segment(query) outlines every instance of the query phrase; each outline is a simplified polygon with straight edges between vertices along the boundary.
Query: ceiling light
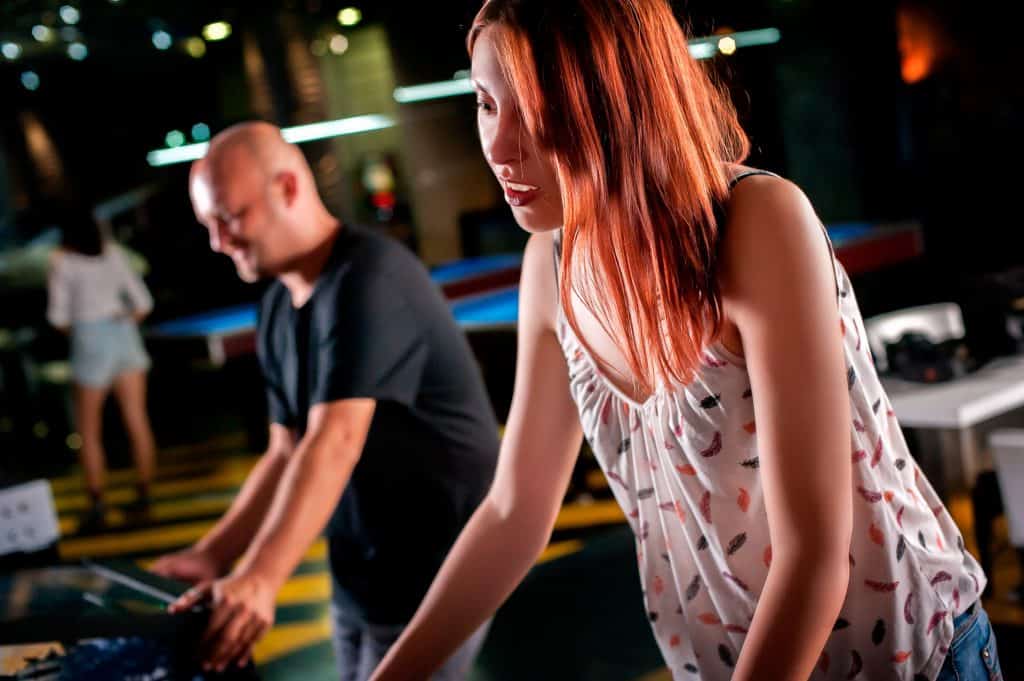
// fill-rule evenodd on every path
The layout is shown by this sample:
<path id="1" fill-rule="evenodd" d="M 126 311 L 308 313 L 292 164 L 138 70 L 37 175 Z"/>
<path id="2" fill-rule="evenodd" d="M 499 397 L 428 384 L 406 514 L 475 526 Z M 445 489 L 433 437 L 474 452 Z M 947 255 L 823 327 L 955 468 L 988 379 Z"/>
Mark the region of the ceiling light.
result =
<path id="1" fill-rule="evenodd" d="M 202 33 L 204 38 L 209 41 L 217 41 L 225 39 L 231 35 L 232 28 L 229 23 L 223 21 L 219 21 L 206 25 L 203 29 Z"/>
<path id="2" fill-rule="evenodd" d="M 83 61 L 88 55 L 88 48 L 84 43 L 78 42 L 74 42 L 67 46 L 67 53 L 70 58 L 76 61 Z"/>
<path id="3" fill-rule="evenodd" d="M 18 59 L 22 52 L 22 48 L 17 43 L 9 42 L 4 42 L 0 47 L 0 53 L 7 59 L 12 61 Z"/>
<path id="4" fill-rule="evenodd" d="M 70 5 L 64 5 L 59 8 L 59 13 L 61 20 L 70 25 L 73 25 L 78 23 L 80 19 L 80 13 L 78 9 Z"/>
<path id="5" fill-rule="evenodd" d="M 30 91 L 34 91 L 38 89 L 40 85 L 40 77 L 33 71 L 26 71 L 21 74 L 21 81 L 23 86 Z"/>
<path id="6" fill-rule="evenodd" d="M 357 25 L 362 20 L 362 13 L 358 8 L 352 7 L 347 7 L 340 11 L 337 16 L 338 22 L 343 26 L 349 27 Z"/>
<path id="7" fill-rule="evenodd" d="M 201 58 L 205 55 L 207 50 L 205 41 L 201 38 L 193 36 L 186 39 L 183 44 L 186 51 L 192 57 L 197 59 Z"/>
<path id="8" fill-rule="evenodd" d="M 170 48 L 173 42 L 171 35 L 165 31 L 161 30 L 157 30 L 152 35 L 151 39 L 154 46 L 159 50 L 166 50 Z"/>

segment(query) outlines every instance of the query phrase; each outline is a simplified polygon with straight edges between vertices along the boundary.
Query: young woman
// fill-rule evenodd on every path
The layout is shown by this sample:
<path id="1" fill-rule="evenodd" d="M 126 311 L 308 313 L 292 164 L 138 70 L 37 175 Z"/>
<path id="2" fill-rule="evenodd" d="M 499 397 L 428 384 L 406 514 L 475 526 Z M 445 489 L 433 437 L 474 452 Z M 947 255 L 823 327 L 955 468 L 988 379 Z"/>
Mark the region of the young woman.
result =
<path id="1" fill-rule="evenodd" d="M 82 441 L 80 455 L 92 504 L 80 523 L 80 531 L 97 530 L 104 522 L 105 457 L 102 441 L 103 406 L 110 390 L 117 397 L 137 468 L 137 499 L 129 510 L 144 511 L 149 502 L 149 491 L 154 472 L 155 448 L 146 406 L 146 375 L 150 362 L 139 334 L 138 325 L 152 309 L 152 298 L 141 278 L 132 270 L 121 247 L 112 241 L 103 239 L 97 224 L 86 207 L 73 206 L 60 209 L 56 217 L 62 232 L 62 245 L 52 255 L 48 280 L 48 321 L 70 337 L 75 421 Z"/>
<path id="2" fill-rule="evenodd" d="M 951 518 L 910 455 L 874 369 L 851 285 L 805 195 L 784 179 L 740 166 L 748 145 L 730 106 L 692 57 L 666 0 L 492 0 L 484 4 L 468 36 L 482 148 L 521 227 L 532 233 L 523 264 L 515 394 L 493 488 L 453 548 L 416 616 L 374 675 L 376 681 L 423 679 L 509 596 L 547 542 L 582 434 L 587 436 L 634 531 L 646 611 L 667 665 L 676 679 L 739 680 L 999 678 L 995 644 L 979 599 L 986 580 Z"/>

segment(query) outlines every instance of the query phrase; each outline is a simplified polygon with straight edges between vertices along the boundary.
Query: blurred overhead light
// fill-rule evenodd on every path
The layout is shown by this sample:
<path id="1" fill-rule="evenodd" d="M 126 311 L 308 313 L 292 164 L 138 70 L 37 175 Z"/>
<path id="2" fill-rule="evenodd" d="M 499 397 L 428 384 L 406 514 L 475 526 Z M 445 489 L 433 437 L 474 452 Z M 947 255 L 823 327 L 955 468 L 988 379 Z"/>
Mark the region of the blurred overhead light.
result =
<path id="1" fill-rule="evenodd" d="M 170 48 L 173 42 L 171 35 L 165 31 L 161 30 L 157 30 L 152 35 L 151 41 L 155 47 L 160 50 L 166 50 Z"/>
<path id="2" fill-rule="evenodd" d="M 202 33 L 204 38 L 209 41 L 217 41 L 225 39 L 231 35 L 232 29 L 230 24 L 224 21 L 220 21 L 206 25 L 203 29 Z"/>
<path id="3" fill-rule="evenodd" d="M 171 130 L 165 137 L 165 141 L 168 147 L 174 148 L 183 146 L 186 141 L 184 133 L 178 130 Z"/>
<path id="4" fill-rule="evenodd" d="M 88 48 L 84 43 L 78 42 L 74 42 L 67 46 L 67 53 L 70 58 L 76 61 L 83 61 L 88 55 Z"/>
<path id="5" fill-rule="evenodd" d="M 689 43 L 689 49 L 692 57 L 699 60 L 713 57 L 720 49 L 723 54 L 731 54 L 741 47 L 772 44 L 780 41 L 781 35 L 778 29 L 769 28 L 756 30 L 735 32 L 724 36 L 712 36 L 693 39 Z M 452 80 L 395 88 L 393 96 L 398 103 L 409 103 L 469 94 L 473 92 L 468 70 L 456 71 Z"/>
<path id="6" fill-rule="evenodd" d="M 18 59 L 22 52 L 22 48 L 17 43 L 9 42 L 4 42 L 0 47 L 0 53 L 7 59 L 12 61 Z"/>
<path id="7" fill-rule="evenodd" d="M 34 25 L 31 31 L 34 38 L 39 42 L 44 43 L 51 42 L 54 38 L 54 32 L 48 27 L 42 24 Z"/>
<path id="8" fill-rule="evenodd" d="M 194 141 L 203 142 L 209 140 L 211 132 L 209 126 L 204 123 L 197 123 L 191 127 L 191 134 Z"/>
<path id="9" fill-rule="evenodd" d="M 296 144 L 305 142 L 390 128 L 395 125 L 395 120 L 389 116 L 373 114 L 297 126 L 282 129 L 282 135 L 286 141 Z M 147 154 L 147 163 L 155 167 L 190 161 L 203 157 L 209 145 L 205 142 L 152 151 Z"/>
<path id="10" fill-rule="evenodd" d="M 201 38 L 194 36 L 187 38 L 184 42 L 184 48 L 189 55 L 197 59 L 201 58 L 205 55 L 207 50 L 205 41 Z"/>
<path id="11" fill-rule="evenodd" d="M 329 42 L 329 48 L 332 53 L 336 55 L 344 54 L 347 50 L 349 46 L 349 40 L 343 35 L 338 34 L 332 37 Z"/>
<path id="12" fill-rule="evenodd" d="M 147 154 L 147 161 L 150 166 L 156 167 L 191 161 L 201 158 L 204 156 L 209 145 L 207 142 L 203 142 L 176 147 L 152 151 Z"/>
<path id="13" fill-rule="evenodd" d="M 383 129 L 392 127 L 396 124 L 390 116 L 372 114 L 303 125 L 283 129 L 282 134 L 285 140 L 291 143 L 298 143 Z"/>
<path id="14" fill-rule="evenodd" d="M 740 48 L 773 44 L 778 43 L 781 38 L 780 30 L 773 28 L 733 32 L 726 35 L 705 37 L 692 40 L 689 43 L 691 54 L 697 59 L 712 57 L 720 48 L 724 42 L 727 49 L 730 44 L 734 44 L 735 48 Z M 730 54 L 722 50 L 726 54 Z"/>
<path id="15" fill-rule="evenodd" d="M 357 8 L 353 7 L 347 7 L 340 11 L 337 16 L 338 22 L 343 26 L 355 26 L 361 21 L 362 17 L 361 11 Z"/>
<path id="16" fill-rule="evenodd" d="M 38 89 L 40 85 L 40 77 L 33 71 L 26 71 L 21 74 L 21 83 L 28 91 L 34 91 Z"/>
<path id="17" fill-rule="evenodd" d="M 77 24 L 80 19 L 80 13 L 78 9 L 70 5 L 64 5 L 59 8 L 59 13 L 61 20 L 70 25 Z"/>
<path id="18" fill-rule="evenodd" d="M 689 45 L 689 50 L 694 59 L 699 60 L 711 58 L 715 55 L 717 48 L 715 44 L 708 42 L 695 43 L 691 42 Z"/>
<path id="19" fill-rule="evenodd" d="M 403 87 L 399 87 L 394 90 L 394 99 L 400 103 L 408 103 L 469 94 L 473 92 L 471 81 L 467 78 L 458 78 L 453 80 Z"/>

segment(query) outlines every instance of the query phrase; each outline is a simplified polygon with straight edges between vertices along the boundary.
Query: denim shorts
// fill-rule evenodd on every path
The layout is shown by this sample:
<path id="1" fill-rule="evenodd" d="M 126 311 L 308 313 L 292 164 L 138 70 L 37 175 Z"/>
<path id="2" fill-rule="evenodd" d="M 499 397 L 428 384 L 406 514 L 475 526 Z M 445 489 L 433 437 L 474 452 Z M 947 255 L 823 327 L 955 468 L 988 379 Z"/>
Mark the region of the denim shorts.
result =
<path id="1" fill-rule="evenodd" d="M 110 386 L 119 375 L 132 371 L 147 370 L 150 366 L 150 359 L 145 349 L 136 323 L 127 319 L 109 319 L 74 324 L 71 333 L 71 370 L 74 381 L 83 386 L 101 388 Z"/>
<path id="2" fill-rule="evenodd" d="M 979 601 L 968 610 L 954 620 L 955 631 L 946 659 L 935 681 L 1003 681 L 996 645 L 996 640 L 987 615 Z"/>

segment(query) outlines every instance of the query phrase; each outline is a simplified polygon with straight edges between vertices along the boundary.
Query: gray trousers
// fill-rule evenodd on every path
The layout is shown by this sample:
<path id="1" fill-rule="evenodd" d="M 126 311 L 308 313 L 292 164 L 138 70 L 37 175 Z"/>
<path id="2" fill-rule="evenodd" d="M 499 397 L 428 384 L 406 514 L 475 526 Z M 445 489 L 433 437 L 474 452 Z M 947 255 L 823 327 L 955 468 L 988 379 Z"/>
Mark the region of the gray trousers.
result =
<path id="1" fill-rule="evenodd" d="M 333 602 L 331 606 L 332 630 L 332 642 L 341 681 L 366 681 L 404 629 L 406 625 L 376 625 L 357 621 L 348 617 Z M 489 620 L 465 642 L 432 677 L 430 681 L 462 681 L 467 678 L 472 664 L 483 643 L 490 624 Z"/>

